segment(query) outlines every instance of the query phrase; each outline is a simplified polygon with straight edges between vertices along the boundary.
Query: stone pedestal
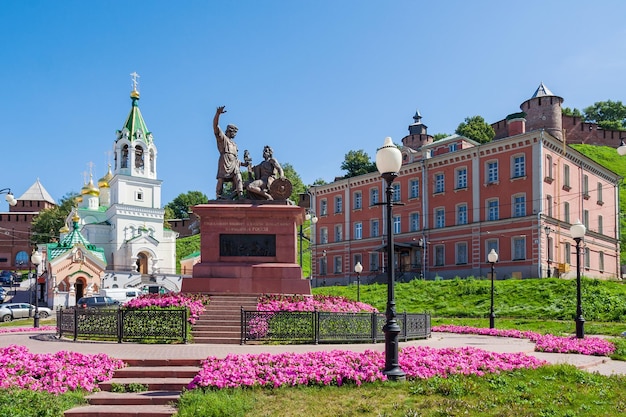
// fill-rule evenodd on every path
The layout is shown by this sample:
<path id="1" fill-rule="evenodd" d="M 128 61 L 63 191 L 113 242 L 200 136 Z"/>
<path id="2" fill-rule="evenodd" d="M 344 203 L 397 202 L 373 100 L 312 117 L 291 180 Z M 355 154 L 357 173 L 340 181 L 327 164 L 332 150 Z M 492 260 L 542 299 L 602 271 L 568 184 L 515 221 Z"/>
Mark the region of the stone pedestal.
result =
<path id="1" fill-rule="evenodd" d="M 303 208 L 282 202 L 267 201 L 255 203 L 249 201 L 239 202 L 215 201 L 193 207 L 193 212 L 200 217 L 201 249 L 201 261 L 193 267 L 192 278 L 184 278 L 182 285 L 182 292 L 217 294 L 222 293 L 252 294 L 271 293 L 294 294 L 311 294 L 310 282 L 302 277 L 301 268 L 297 261 L 297 229 L 304 221 L 305 213 Z"/>

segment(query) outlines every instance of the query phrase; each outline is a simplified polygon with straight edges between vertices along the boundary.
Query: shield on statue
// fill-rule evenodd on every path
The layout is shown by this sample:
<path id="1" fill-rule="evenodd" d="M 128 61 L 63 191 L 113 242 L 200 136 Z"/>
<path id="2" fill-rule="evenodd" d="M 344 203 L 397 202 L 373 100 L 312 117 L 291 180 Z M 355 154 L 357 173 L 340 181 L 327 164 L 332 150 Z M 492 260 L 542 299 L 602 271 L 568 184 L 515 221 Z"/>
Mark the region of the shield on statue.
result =
<path id="1" fill-rule="evenodd" d="M 271 195 L 274 200 L 287 200 L 290 196 L 292 192 L 292 185 L 290 181 L 286 178 L 279 178 L 274 180 L 270 186 L 269 194 Z"/>

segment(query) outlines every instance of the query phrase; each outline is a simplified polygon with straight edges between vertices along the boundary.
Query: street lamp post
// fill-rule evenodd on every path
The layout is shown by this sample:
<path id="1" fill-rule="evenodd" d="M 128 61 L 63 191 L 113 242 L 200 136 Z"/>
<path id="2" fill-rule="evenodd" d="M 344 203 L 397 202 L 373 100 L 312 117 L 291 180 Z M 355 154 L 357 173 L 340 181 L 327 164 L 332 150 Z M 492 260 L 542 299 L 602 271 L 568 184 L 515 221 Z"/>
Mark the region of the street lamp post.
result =
<path id="1" fill-rule="evenodd" d="M 495 324 L 494 301 L 494 266 L 498 259 L 498 253 L 492 248 L 488 255 L 488 261 L 491 265 L 491 291 L 490 314 L 490 329 L 495 328 Z"/>
<path id="2" fill-rule="evenodd" d="M 354 267 L 354 270 L 357 276 L 357 301 L 360 302 L 360 275 L 363 269 L 363 267 L 359 260 Z"/>
<path id="3" fill-rule="evenodd" d="M 299 231 L 300 249 L 300 265 L 302 268 L 303 264 L 303 239 L 305 239 L 310 242 L 311 242 L 311 240 L 305 237 L 304 234 L 305 229 L 304 229 L 302 224 L 301 223 Z M 314 214 L 312 215 L 311 213 L 307 212 L 305 216 L 305 221 L 310 221 L 311 225 L 307 227 L 306 231 L 307 230 L 318 221 L 318 219 Z"/>
<path id="4" fill-rule="evenodd" d="M 385 367 L 383 373 L 389 380 L 396 381 L 403 381 L 407 378 L 404 372 L 400 367 L 398 361 L 398 338 L 400 330 L 396 317 L 396 309 L 394 289 L 395 284 L 394 279 L 393 254 L 394 246 L 392 222 L 392 198 L 393 190 L 392 183 L 397 176 L 402 164 L 402 156 L 400 151 L 396 145 L 394 145 L 391 138 L 386 137 L 383 146 L 377 151 L 376 158 L 376 166 L 382 178 L 386 181 L 387 233 L 388 237 L 387 246 L 387 292 L 386 323 L 383 328 L 385 335 Z"/>
<path id="5" fill-rule="evenodd" d="M 38 295 L 38 267 L 41 263 L 42 259 L 42 254 L 38 251 L 34 251 L 31 256 L 31 261 L 35 268 L 35 310 L 33 326 L 35 328 L 39 328 L 39 322 L 40 318 L 38 304 L 39 304 Z"/>
<path id="6" fill-rule="evenodd" d="M 549 237 L 552 230 L 549 226 L 545 226 L 544 231 L 545 229 L 546 236 L 547 246 L 546 244 L 547 252 L 547 263 L 548 267 L 547 272 L 547 277 L 550 278 L 551 276 L 551 261 L 552 263 L 551 254 L 551 248 L 550 239 Z"/>
<path id="7" fill-rule="evenodd" d="M 577 265 L 576 286 L 577 288 L 576 315 L 575 321 L 576 325 L 576 337 L 580 339 L 584 338 L 584 324 L 585 320 L 582 313 L 581 286 L 581 256 L 580 243 L 586 232 L 586 228 L 579 220 L 570 227 L 570 233 L 576 244 L 576 257 Z"/>
<path id="8" fill-rule="evenodd" d="M 10 206 L 14 206 L 17 204 L 17 200 L 12 193 L 10 188 L 2 188 L 4 189 L 0 189 L 0 194 L 6 194 L 6 195 L 5 199 Z"/>

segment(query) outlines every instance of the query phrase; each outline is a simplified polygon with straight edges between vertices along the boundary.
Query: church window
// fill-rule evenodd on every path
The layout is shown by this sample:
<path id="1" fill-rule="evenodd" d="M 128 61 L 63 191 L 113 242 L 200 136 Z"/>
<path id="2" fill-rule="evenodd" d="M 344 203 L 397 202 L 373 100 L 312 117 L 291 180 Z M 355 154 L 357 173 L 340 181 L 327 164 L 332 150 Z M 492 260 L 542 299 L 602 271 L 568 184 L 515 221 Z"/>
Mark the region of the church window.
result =
<path id="1" fill-rule="evenodd" d="M 137 145 L 135 148 L 135 168 L 143 168 L 144 166 L 144 160 L 143 149 L 141 146 Z"/>
<path id="2" fill-rule="evenodd" d="M 139 192 L 136 192 L 136 200 L 139 201 L 143 201 L 143 193 L 141 191 L 137 191 Z"/>
<path id="3" fill-rule="evenodd" d="M 155 171 L 155 158 L 154 151 L 152 148 L 150 151 L 150 169 L 151 173 L 154 173 Z"/>
<path id="4" fill-rule="evenodd" d="M 128 168 L 128 162 L 129 152 L 128 145 L 124 145 L 122 149 L 122 152 L 121 168 Z"/>

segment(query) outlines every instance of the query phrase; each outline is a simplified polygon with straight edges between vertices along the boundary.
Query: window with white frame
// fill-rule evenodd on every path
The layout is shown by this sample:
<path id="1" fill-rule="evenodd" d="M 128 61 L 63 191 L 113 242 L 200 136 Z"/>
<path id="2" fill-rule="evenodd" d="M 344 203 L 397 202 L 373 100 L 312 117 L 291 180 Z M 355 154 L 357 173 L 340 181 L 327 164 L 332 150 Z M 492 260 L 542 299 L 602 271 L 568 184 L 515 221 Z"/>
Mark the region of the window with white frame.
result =
<path id="1" fill-rule="evenodd" d="M 401 216 L 399 215 L 394 215 L 393 218 L 394 235 L 395 234 L 400 234 L 401 232 Z"/>
<path id="2" fill-rule="evenodd" d="M 417 179 L 414 179 L 410 180 L 410 198 L 419 198 L 419 180 Z"/>
<path id="3" fill-rule="evenodd" d="M 495 250 L 496 253 L 499 253 L 499 249 L 498 240 L 496 239 L 488 239 L 490 240 L 486 240 L 486 243 L 485 262 L 488 262 L 488 254 L 492 251 L 490 250 Z"/>
<path id="4" fill-rule="evenodd" d="M 525 236 L 518 236 L 513 238 L 513 260 L 526 260 L 526 240 Z"/>
<path id="5" fill-rule="evenodd" d="M 498 199 L 491 199 L 487 201 L 487 220 L 490 221 L 498 220 L 499 218 L 499 204 Z"/>
<path id="6" fill-rule="evenodd" d="M 392 201 L 400 201 L 401 199 L 401 188 L 399 183 L 394 183 L 393 186 Z"/>
<path id="7" fill-rule="evenodd" d="M 490 161 L 486 163 L 486 171 L 487 183 L 489 184 L 498 182 L 499 178 L 498 167 L 498 161 L 496 160 L 494 161 Z"/>
<path id="8" fill-rule="evenodd" d="M 548 181 L 551 182 L 553 178 L 553 166 L 552 159 L 551 155 L 546 155 L 545 170 L 545 176 Z"/>
<path id="9" fill-rule="evenodd" d="M 323 244 L 327 244 L 328 242 L 328 230 L 326 227 L 322 227 L 321 229 L 320 227 L 320 243 Z"/>
<path id="10" fill-rule="evenodd" d="M 328 213 L 327 201 L 326 199 L 322 199 L 321 201 L 320 199 L 320 215 L 322 216 L 326 216 Z"/>
<path id="11" fill-rule="evenodd" d="M 378 237 L 380 234 L 379 224 L 379 220 L 377 219 L 372 219 L 370 222 L 371 231 L 370 234 L 371 237 Z"/>
<path id="12" fill-rule="evenodd" d="M 459 242 L 457 243 L 456 244 L 456 264 L 467 264 L 468 260 L 467 243 L 465 242 Z"/>
<path id="13" fill-rule="evenodd" d="M 513 197 L 513 216 L 516 217 L 524 217 L 526 214 L 526 204 L 525 195 L 517 195 Z"/>
<path id="14" fill-rule="evenodd" d="M 570 218 L 570 206 L 569 202 L 565 202 L 563 203 L 564 217 L 564 221 L 568 223 L 571 223 Z"/>
<path id="15" fill-rule="evenodd" d="M 603 189 L 601 181 L 600 183 L 599 181 L 597 184 L 597 204 L 603 205 L 602 187 Z"/>
<path id="16" fill-rule="evenodd" d="M 379 203 L 379 189 L 377 188 L 374 188 L 370 189 L 370 204 L 371 206 L 375 205 Z"/>
<path id="17" fill-rule="evenodd" d="M 585 199 L 588 199 L 589 197 L 589 178 L 587 174 L 583 175 L 583 195 Z"/>
<path id="18" fill-rule="evenodd" d="M 354 209 L 361 209 L 362 207 L 362 194 L 360 191 L 354 193 Z"/>
<path id="19" fill-rule="evenodd" d="M 553 215 L 553 198 L 551 195 L 547 195 L 546 198 L 546 212 L 549 217 L 552 217 Z"/>
<path id="20" fill-rule="evenodd" d="M 456 143 L 452 143 L 454 144 L 449 144 L 448 148 L 449 152 L 453 152 L 457 151 L 458 147 L 458 144 Z"/>
<path id="21" fill-rule="evenodd" d="M 445 209 L 443 208 L 438 208 L 436 209 L 435 210 L 435 228 L 444 228 L 445 226 Z"/>
<path id="22" fill-rule="evenodd" d="M 334 273 L 337 274 L 338 274 L 342 272 L 342 257 L 340 256 L 336 256 L 332 259 L 334 260 Z"/>
<path id="23" fill-rule="evenodd" d="M 604 252 L 600 251 L 599 254 L 599 270 L 600 272 L 604 272 L 604 266 L 605 268 L 604 261 Z"/>
<path id="24" fill-rule="evenodd" d="M 590 249 L 589 247 L 585 247 L 584 250 L 584 264 L 585 268 L 589 269 L 590 267 Z"/>
<path id="25" fill-rule="evenodd" d="M 435 193 L 443 193 L 445 189 L 445 178 L 443 173 L 438 173 L 434 175 L 435 179 Z"/>
<path id="26" fill-rule="evenodd" d="M 413 232 L 418 231 L 420 227 L 419 222 L 419 213 L 415 212 L 414 212 L 410 214 L 410 231 Z"/>
<path id="27" fill-rule="evenodd" d="M 363 229 L 362 222 L 356 222 L 354 225 L 354 239 L 362 239 L 362 233 Z"/>
<path id="28" fill-rule="evenodd" d="M 341 196 L 335 196 L 334 201 L 335 204 L 334 209 L 335 210 L 334 213 L 342 213 L 343 209 L 343 200 Z"/>
<path id="29" fill-rule="evenodd" d="M 564 257 L 565 263 L 570 264 L 571 264 L 571 245 L 569 242 L 565 242 L 564 247 Z"/>
<path id="30" fill-rule="evenodd" d="M 369 261 L 370 271 L 377 271 L 380 269 L 379 262 L 379 253 L 377 252 L 373 252 L 369 254 Z"/>
<path id="31" fill-rule="evenodd" d="M 322 257 L 321 259 L 320 257 L 320 275 L 327 275 L 327 261 L 326 257 Z"/>
<path id="32" fill-rule="evenodd" d="M 467 204 L 463 203 L 456 206 L 457 213 L 456 217 L 457 223 L 457 225 L 463 225 L 468 223 L 468 215 Z"/>
<path id="33" fill-rule="evenodd" d="M 588 231 L 589 229 L 589 210 L 583 210 L 583 225 L 585 226 Z"/>
<path id="34" fill-rule="evenodd" d="M 334 232 L 335 230 L 335 242 L 341 242 L 343 239 L 343 230 L 342 225 L 335 225 Z"/>
<path id="35" fill-rule="evenodd" d="M 435 255 L 434 260 L 434 266 L 444 266 L 444 259 L 445 261 L 444 254 L 444 245 L 436 245 L 434 248 Z"/>
<path id="36" fill-rule="evenodd" d="M 467 187 L 467 168 L 463 167 L 462 168 L 458 168 L 455 172 L 456 180 L 456 189 L 466 189 Z"/>
<path id="37" fill-rule="evenodd" d="M 570 191 L 568 190 L 571 189 L 570 184 L 570 169 L 569 165 L 565 164 L 564 163 L 563 170 L 563 187 L 566 191 Z"/>
<path id="38" fill-rule="evenodd" d="M 513 157 L 512 166 L 513 167 L 512 178 L 518 178 L 523 177 L 526 175 L 525 170 L 525 155 L 517 155 Z"/>

